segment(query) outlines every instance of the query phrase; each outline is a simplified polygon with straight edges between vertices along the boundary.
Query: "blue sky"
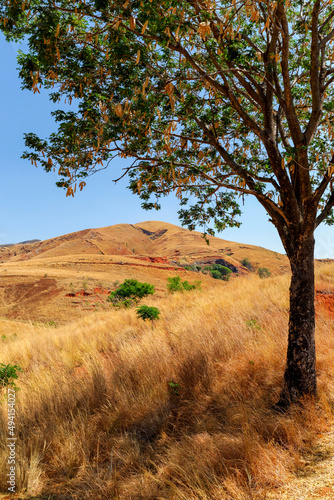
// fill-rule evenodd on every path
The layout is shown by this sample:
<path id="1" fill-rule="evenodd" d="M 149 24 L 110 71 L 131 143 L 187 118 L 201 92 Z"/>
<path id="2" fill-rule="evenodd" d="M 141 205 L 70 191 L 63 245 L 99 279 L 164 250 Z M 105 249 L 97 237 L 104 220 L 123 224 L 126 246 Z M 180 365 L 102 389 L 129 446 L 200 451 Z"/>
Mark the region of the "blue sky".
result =
<path id="1" fill-rule="evenodd" d="M 179 207 L 178 202 L 173 195 L 162 200 L 162 210 L 148 212 L 141 209 L 140 200 L 126 188 L 127 180 L 123 179 L 115 186 L 113 180 L 125 165 L 121 160 L 117 160 L 105 170 L 100 172 L 88 179 L 87 186 L 73 197 L 66 198 L 63 190 L 54 186 L 58 176 L 52 173 L 47 174 L 41 169 L 33 166 L 26 160 L 20 158 L 24 149 L 23 133 L 33 132 L 42 137 L 47 137 L 55 128 L 50 112 L 58 107 L 50 102 L 46 93 L 34 94 L 28 91 L 22 91 L 18 75 L 16 57 L 16 46 L 5 41 L 0 33 L 2 68 L 0 79 L 1 99 L 1 170 L 2 174 L 0 204 L 0 244 L 17 242 L 35 238 L 46 239 L 82 229 L 107 226 L 122 223 L 136 223 L 147 220 L 160 220 L 180 225 L 177 214 Z M 279 252 L 283 252 L 283 248 L 273 225 L 268 222 L 265 212 L 256 200 L 246 198 L 243 212 L 241 228 L 228 229 L 216 235 L 223 239 L 261 246 Z M 316 231 L 316 258 L 334 258 L 334 229 L 327 226 L 323 226 Z"/>

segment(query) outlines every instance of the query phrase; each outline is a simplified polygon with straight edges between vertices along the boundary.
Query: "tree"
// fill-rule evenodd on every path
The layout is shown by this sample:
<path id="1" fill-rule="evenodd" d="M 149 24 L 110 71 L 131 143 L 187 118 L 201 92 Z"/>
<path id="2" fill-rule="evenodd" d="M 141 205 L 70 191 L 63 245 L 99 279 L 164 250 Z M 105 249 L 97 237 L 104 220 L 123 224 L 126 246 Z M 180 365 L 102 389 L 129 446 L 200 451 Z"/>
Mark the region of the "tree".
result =
<path id="1" fill-rule="evenodd" d="M 270 0 L 212 0 L 70 0 L 0 0 L 2 26 L 8 37 L 28 36 L 30 53 L 18 56 L 23 87 L 38 92 L 41 87 L 47 88 L 54 103 L 64 98 L 70 102 L 76 99 L 77 111 L 53 113 L 60 129 L 46 140 L 27 133 L 24 157 L 40 163 L 46 171 L 57 169 L 60 177 L 58 184 L 67 190 L 67 195 L 73 195 L 77 186 L 82 189 L 88 176 L 107 165 L 117 156 L 135 160 L 124 172 L 130 179 L 129 188 L 141 197 L 145 208 L 159 207 L 159 198 L 174 190 L 181 201 L 180 219 L 191 230 L 198 224 L 206 225 L 211 218 L 214 228 L 221 230 L 227 225 L 239 225 L 235 217 L 240 213 L 237 196 L 253 195 L 261 204 L 278 231 L 291 265 L 290 311 L 287 359 L 281 404 L 287 404 L 305 394 L 316 395 L 314 281 L 314 230 L 322 221 L 333 225 L 334 121 L 333 85 L 334 81 L 334 9 L 330 1 Z"/>
<path id="2" fill-rule="evenodd" d="M 261 279 L 270 277 L 271 274 L 269 270 L 265 267 L 260 267 L 259 269 L 258 267 L 257 273 Z"/>
<path id="3" fill-rule="evenodd" d="M 154 294 L 154 285 L 144 282 L 140 282 L 135 279 L 126 279 L 122 284 L 113 291 L 110 294 L 107 298 L 107 300 L 117 306 L 121 305 L 129 307 L 134 303 L 136 303 L 146 296 Z"/>
<path id="4" fill-rule="evenodd" d="M 160 312 L 158 308 L 145 305 L 141 305 L 143 306 L 139 306 L 136 310 L 137 316 L 144 320 L 150 320 L 152 323 L 152 327 L 155 320 L 159 319 Z"/>

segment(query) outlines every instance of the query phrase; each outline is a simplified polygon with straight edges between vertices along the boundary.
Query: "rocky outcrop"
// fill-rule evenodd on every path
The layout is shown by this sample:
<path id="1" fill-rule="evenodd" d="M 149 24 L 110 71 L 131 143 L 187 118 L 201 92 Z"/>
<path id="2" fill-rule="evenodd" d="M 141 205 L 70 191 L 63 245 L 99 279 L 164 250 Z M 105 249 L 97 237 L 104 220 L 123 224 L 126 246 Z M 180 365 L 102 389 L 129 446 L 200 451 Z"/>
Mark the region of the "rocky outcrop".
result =
<path id="1" fill-rule="evenodd" d="M 150 240 L 155 240 L 159 238 L 163 235 L 168 231 L 167 229 L 163 229 L 156 231 L 155 232 L 144 229 L 138 226 L 135 226 L 131 224 L 131 227 L 140 231 L 149 237 Z"/>

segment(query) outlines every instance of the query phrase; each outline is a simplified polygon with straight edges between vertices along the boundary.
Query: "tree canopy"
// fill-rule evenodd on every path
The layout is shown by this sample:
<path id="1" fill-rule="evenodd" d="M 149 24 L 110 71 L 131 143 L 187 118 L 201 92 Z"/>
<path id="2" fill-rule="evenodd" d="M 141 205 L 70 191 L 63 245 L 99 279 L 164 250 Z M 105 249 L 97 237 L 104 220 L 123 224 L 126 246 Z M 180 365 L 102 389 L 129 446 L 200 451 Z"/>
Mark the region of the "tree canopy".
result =
<path id="1" fill-rule="evenodd" d="M 109 1 L 35 1 L 1 0 L 3 28 L 11 35 L 29 31 L 29 54 L 19 54 L 20 74 L 24 87 L 38 92 L 41 86 L 49 90 L 52 101 L 78 99 L 78 111 L 57 111 L 53 113 L 60 129 L 47 140 L 28 133 L 25 141 L 31 150 L 24 155 L 48 170 L 56 168 L 60 176 L 59 186 L 66 187 L 68 196 L 74 194 L 76 187 L 83 188 L 87 176 L 118 156 L 134 158 L 134 163 L 127 170 L 131 189 L 140 195 L 146 208 L 157 206 L 161 195 L 174 191 L 184 205 L 189 197 L 196 203 L 181 211 L 181 218 L 189 227 L 213 217 L 216 228 L 237 224 L 236 217 L 239 213 L 235 195 L 255 195 L 276 225 L 289 232 L 288 213 L 300 222 L 309 206 L 317 213 L 317 225 L 324 220 L 333 224 L 334 134 L 332 130 L 334 66 L 332 21 L 334 14 L 330 1 L 295 2 L 221 1 Z"/>

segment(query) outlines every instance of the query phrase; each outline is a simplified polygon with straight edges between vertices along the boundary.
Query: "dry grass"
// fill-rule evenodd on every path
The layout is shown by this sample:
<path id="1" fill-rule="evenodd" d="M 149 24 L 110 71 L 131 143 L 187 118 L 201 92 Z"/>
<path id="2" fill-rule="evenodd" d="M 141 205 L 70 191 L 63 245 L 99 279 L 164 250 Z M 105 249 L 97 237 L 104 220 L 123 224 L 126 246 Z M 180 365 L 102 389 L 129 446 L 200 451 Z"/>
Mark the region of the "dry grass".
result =
<path id="1" fill-rule="evenodd" d="M 161 317 L 154 329 L 136 317 L 134 310 L 126 310 L 96 313 L 61 328 L 38 327 L 30 325 L 19 331 L 12 323 L 13 339 L 3 344 L 2 361 L 19 363 L 25 369 L 18 382 L 17 422 L 18 486 L 22 498 L 82 499 L 117 499 L 244 500 L 264 498 L 267 491 L 288 482 L 292 472 L 303 466 L 303 456 L 311 451 L 318 434 L 329 427 L 334 399 L 334 324 L 324 311 L 318 314 L 317 330 L 319 386 L 319 401 L 305 401 L 301 408 L 292 408 L 287 415 L 275 414 L 271 409 L 279 394 L 284 368 L 288 311 L 288 276 L 283 276 L 262 280 L 253 276 L 241 278 L 225 285 L 206 290 L 172 295 L 157 302 L 153 297 L 143 302 L 160 307 Z M 6 463 L 8 451 L 2 438 L 0 452 L 0 487 L 6 492 Z M 334 264 L 321 267 L 319 281 L 334 285 Z M 1 404 L 0 430 L 2 437 L 6 436 L 6 404 Z"/>

